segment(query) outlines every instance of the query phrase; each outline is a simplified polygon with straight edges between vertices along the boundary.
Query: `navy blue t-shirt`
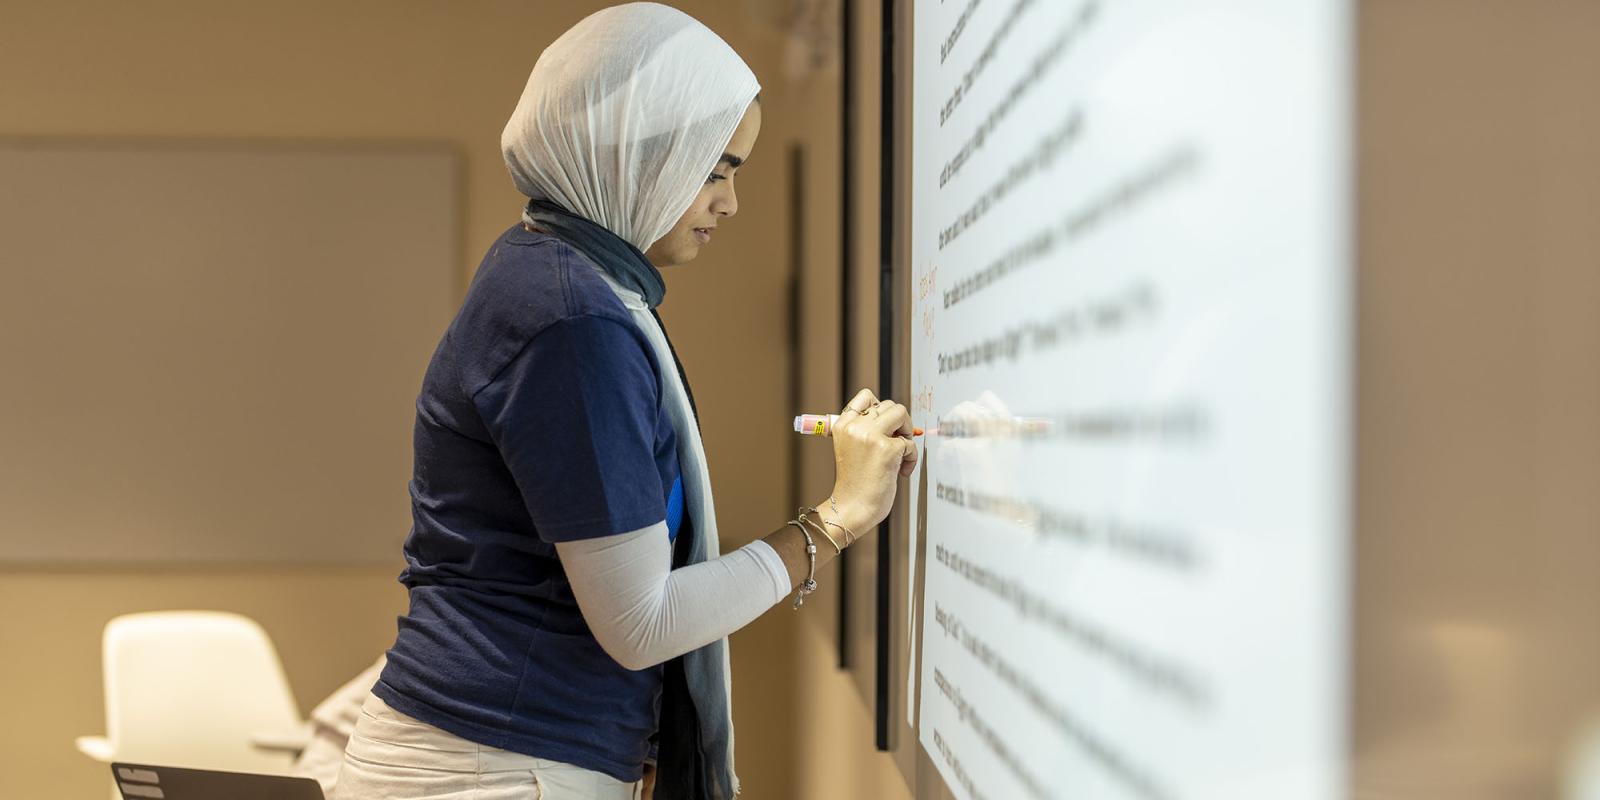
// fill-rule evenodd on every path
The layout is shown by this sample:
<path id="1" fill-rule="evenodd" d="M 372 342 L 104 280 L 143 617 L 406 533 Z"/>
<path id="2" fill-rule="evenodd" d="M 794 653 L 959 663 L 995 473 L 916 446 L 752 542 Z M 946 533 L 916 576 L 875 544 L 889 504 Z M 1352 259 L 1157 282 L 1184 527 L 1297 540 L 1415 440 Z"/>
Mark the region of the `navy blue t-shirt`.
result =
<path id="1" fill-rule="evenodd" d="M 682 507 L 676 442 L 661 395 L 661 378 L 649 344 L 613 292 L 582 256 L 558 239 L 517 227 L 500 236 L 480 266 L 465 301 L 430 361 L 417 404 L 414 477 L 410 484 L 414 524 L 404 548 L 410 605 L 374 693 L 399 711 L 475 742 L 592 769 L 624 781 L 638 780 L 657 725 L 663 667 L 627 671 L 602 650 L 582 618 L 553 543 L 634 531 L 668 519 L 675 535 Z"/>

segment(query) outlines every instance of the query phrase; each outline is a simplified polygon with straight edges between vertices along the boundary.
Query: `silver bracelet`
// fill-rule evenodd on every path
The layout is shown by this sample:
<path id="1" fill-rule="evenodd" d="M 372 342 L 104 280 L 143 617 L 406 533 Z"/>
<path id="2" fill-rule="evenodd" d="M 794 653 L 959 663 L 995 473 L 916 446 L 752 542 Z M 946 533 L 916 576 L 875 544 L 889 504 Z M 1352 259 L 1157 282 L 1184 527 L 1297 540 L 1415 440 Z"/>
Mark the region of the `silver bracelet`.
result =
<path id="1" fill-rule="evenodd" d="M 790 520 L 785 525 L 793 525 L 800 530 L 806 541 L 806 550 L 809 562 L 808 576 L 800 583 L 793 607 L 797 609 L 804 603 L 804 596 L 816 590 L 817 585 L 814 579 L 816 566 L 816 560 L 815 556 L 817 549 L 811 534 L 802 523 L 797 520 Z"/>
<path id="2" fill-rule="evenodd" d="M 827 533 L 826 529 L 815 520 L 809 518 L 807 513 L 815 513 L 820 514 L 818 509 L 810 507 L 801 507 L 798 511 L 797 521 L 810 524 L 836 549 L 836 554 L 842 554 L 843 547 Z M 821 522 L 826 523 L 826 519 Z"/>
<path id="3" fill-rule="evenodd" d="M 853 545 L 858 538 L 855 533 L 840 523 L 823 520 L 824 524 L 830 524 L 835 526 L 845 533 L 847 538 L 846 547 Z M 830 494 L 829 501 L 830 507 L 836 517 L 843 517 L 837 506 L 837 501 L 835 497 Z"/>
<path id="4" fill-rule="evenodd" d="M 825 519 L 821 520 L 824 525 L 831 525 L 840 529 L 844 535 L 846 540 L 845 546 L 848 547 L 854 544 L 858 537 L 851 530 L 839 523 Z"/>

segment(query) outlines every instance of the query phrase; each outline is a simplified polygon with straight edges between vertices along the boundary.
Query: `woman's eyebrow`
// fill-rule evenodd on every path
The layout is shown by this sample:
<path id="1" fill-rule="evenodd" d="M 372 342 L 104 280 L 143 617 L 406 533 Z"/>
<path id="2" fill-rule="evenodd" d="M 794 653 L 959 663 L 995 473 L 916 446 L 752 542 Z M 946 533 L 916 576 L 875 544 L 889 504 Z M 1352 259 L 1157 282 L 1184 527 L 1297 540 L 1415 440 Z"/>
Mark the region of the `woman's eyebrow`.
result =
<path id="1" fill-rule="evenodd" d="M 728 153 L 723 153 L 720 159 L 720 163 L 726 163 L 731 167 L 737 169 L 744 163 L 744 159 L 741 158 Z"/>

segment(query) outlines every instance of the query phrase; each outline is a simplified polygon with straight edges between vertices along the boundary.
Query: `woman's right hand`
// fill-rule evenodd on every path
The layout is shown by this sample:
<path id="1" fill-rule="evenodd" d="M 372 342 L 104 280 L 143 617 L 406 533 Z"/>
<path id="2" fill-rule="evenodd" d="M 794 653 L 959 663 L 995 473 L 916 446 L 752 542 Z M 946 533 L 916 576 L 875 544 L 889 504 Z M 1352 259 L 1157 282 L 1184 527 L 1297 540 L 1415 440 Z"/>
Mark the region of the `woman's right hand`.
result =
<path id="1" fill-rule="evenodd" d="M 835 520 L 849 528 L 859 537 L 885 518 L 893 505 L 899 477 L 911 474 L 917 459 L 917 448 L 911 437 L 912 429 L 909 411 L 903 405 L 890 401 L 879 401 L 870 390 L 863 389 L 847 405 L 832 428 L 836 469 L 836 479 L 833 496 L 840 518 Z M 820 511 L 832 512 L 831 506 Z"/>

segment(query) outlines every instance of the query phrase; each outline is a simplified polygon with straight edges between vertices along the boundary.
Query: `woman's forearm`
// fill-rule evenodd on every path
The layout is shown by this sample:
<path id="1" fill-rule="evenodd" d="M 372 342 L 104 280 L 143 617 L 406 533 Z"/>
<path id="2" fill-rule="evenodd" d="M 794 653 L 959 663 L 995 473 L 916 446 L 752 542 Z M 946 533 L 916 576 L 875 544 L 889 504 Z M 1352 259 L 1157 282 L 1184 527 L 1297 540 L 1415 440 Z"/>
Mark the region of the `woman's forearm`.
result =
<path id="1" fill-rule="evenodd" d="M 671 547 L 663 523 L 639 531 L 555 545 L 586 623 L 606 653 L 628 669 L 645 669 L 702 646 L 742 628 L 794 590 L 811 571 L 803 534 L 791 524 L 726 555 L 676 570 L 670 569 Z M 848 536 L 826 521 L 841 524 L 829 509 L 810 516 L 841 546 L 847 545 Z M 817 546 L 816 563 L 819 568 L 838 555 L 833 545 L 812 526 L 810 533 Z"/>
<path id="2" fill-rule="evenodd" d="M 748 624 L 791 591 L 783 565 L 765 542 L 755 542 L 728 554 L 676 570 L 670 569 L 671 549 L 664 523 L 630 533 L 557 544 L 557 551 L 586 623 L 603 649 L 624 668 L 643 669 L 708 644 Z"/>

